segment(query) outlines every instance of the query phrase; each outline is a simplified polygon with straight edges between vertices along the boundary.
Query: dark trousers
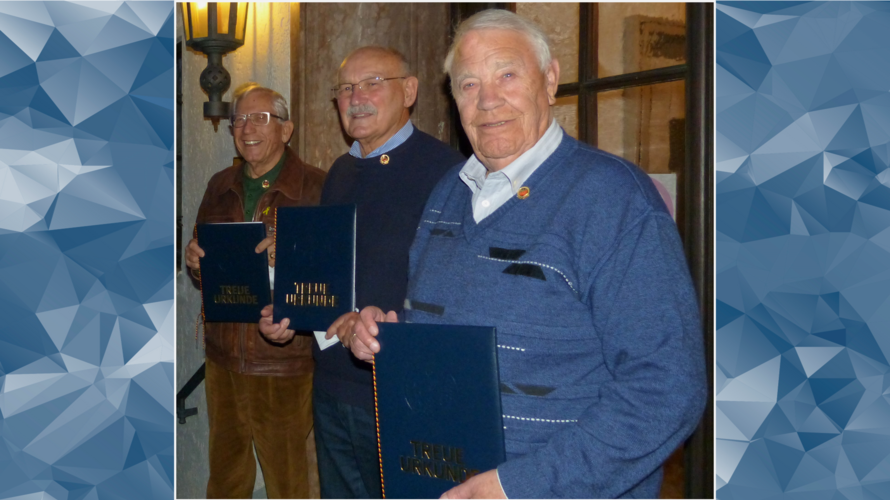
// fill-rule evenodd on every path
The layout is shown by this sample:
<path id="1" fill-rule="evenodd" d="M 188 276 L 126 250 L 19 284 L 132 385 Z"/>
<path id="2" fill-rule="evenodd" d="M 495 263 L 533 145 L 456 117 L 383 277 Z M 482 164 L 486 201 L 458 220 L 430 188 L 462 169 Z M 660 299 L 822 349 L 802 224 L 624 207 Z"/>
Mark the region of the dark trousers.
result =
<path id="1" fill-rule="evenodd" d="M 313 391 L 313 407 L 321 498 L 381 498 L 381 480 L 377 447 L 376 424 L 373 413 L 363 408 L 341 402 L 325 391 L 315 387 Z"/>
<path id="2" fill-rule="evenodd" d="M 221 367 L 208 359 L 206 363 L 205 387 L 208 407 L 210 476 L 207 488 L 207 498 L 252 498 L 256 477 L 256 464 L 253 451 L 255 446 L 265 482 L 267 498 L 308 498 L 309 494 L 306 442 L 312 426 L 311 390 L 313 373 L 300 376 L 265 376 L 237 374 Z"/>

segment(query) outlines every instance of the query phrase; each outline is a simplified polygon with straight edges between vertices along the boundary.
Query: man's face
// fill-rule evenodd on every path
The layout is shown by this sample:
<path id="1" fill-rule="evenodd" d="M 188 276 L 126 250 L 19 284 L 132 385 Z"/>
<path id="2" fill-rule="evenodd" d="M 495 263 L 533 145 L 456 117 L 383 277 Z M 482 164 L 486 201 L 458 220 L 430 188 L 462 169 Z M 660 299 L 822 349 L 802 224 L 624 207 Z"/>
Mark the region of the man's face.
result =
<path id="1" fill-rule="evenodd" d="M 293 131 L 293 124 L 289 121 L 282 123 L 275 117 L 270 117 L 269 123 L 264 126 L 256 126 L 249 121 L 242 127 L 232 128 L 236 146 L 240 154 L 256 173 L 265 173 L 277 164 Z M 248 114 L 260 112 L 268 112 L 272 114 L 277 114 L 273 108 L 271 96 L 264 92 L 253 92 L 244 97 L 239 101 L 235 114 Z"/>
<path id="2" fill-rule="evenodd" d="M 381 82 L 372 90 L 359 90 L 356 85 L 351 96 L 337 97 L 337 103 L 343 126 L 349 136 L 359 142 L 364 156 L 383 144 L 407 122 L 410 108 L 416 98 L 417 80 L 412 77 Z M 347 83 L 355 84 L 371 77 L 391 78 L 405 76 L 399 60 L 390 54 L 376 50 L 360 50 L 353 54 L 345 61 L 338 74 L 338 84 Z"/>
<path id="3" fill-rule="evenodd" d="M 463 127 L 478 159 L 492 172 L 502 169 L 536 144 L 551 123 L 550 105 L 554 103 L 559 73 L 558 63 L 554 60 L 542 74 L 530 43 L 524 35 L 511 30 L 489 29 L 469 32 L 463 39 L 456 51 L 452 68 L 452 84 Z"/>

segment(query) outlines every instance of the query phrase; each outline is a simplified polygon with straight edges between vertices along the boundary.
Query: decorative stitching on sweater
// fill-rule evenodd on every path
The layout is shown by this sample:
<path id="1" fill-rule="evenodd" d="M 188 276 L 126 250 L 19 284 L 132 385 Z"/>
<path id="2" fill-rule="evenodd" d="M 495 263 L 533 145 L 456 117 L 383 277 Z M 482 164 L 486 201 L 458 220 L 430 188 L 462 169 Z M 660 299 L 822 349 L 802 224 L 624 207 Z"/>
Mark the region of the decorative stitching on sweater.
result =
<path id="1" fill-rule="evenodd" d="M 441 211 L 433 209 L 429 209 L 429 211 L 436 213 L 442 213 Z"/>
<path id="2" fill-rule="evenodd" d="M 514 419 L 524 421 L 542 422 L 553 423 L 573 423 L 578 421 L 577 419 L 569 420 L 568 419 L 564 420 L 543 419 L 539 418 L 525 417 L 519 417 L 506 415 L 502 415 L 503 418 Z"/>
<path id="3" fill-rule="evenodd" d="M 554 271 L 561 275 L 572 290 L 577 294 L 579 293 L 574 287 L 572 283 L 563 272 L 552 266 L 545 264 L 537 262 L 531 261 L 515 261 L 500 259 L 493 258 L 482 255 L 477 255 L 477 257 L 488 260 L 502 262 L 524 264 L 534 264 L 540 266 L 545 267 Z"/>
<path id="4" fill-rule="evenodd" d="M 512 347 L 511 346 L 497 345 L 498 348 L 521 351 L 521 352 L 525 352 L 526 349 L 522 348 Z"/>
<path id="5" fill-rule="evenodd" d="M 461 223 L 459 222 L 436 221 L 427 220 L 423 220 L 423 222 L 426 222 L 432 224 L 444 224 L 461 225 Z"/>

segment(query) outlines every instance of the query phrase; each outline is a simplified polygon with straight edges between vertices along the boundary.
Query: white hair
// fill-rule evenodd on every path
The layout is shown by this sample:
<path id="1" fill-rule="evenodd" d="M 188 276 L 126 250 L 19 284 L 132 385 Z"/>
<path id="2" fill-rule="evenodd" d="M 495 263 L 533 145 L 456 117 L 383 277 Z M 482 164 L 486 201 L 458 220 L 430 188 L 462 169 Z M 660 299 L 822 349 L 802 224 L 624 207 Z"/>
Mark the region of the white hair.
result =
<path id="1" fill-rule="evenodd" d="M 463 21 L 456 30 L 453 41 L 446 56 L 443 67 L 445 72 L 452 77 L 453 61 L 456 50 L 463 38 L 471 31 L 491 29 L 510 30 L 518 32 L 526 36 L 534 51 L 542 72 L 546 71 L 547 66 L 552 62 L 551 48 L 549 38 L 543 30 L 535 23 L 523 17 L 509 11 L 501 9 L 488 9 L 480 12 Z"/>
<path id="2" fill-rule="evenodd" d="M 262 86 L 255 82 L 247 82 L 236 88 L 233 94 L 233 100 L 231 108 L 232 115 L 236 113 L 239 101 L 254 92 L 259 92 L 266 93 L 271 99 L 273 108 L 275 112 L 274 114 L 280 117 L 280 121 L 287 121 L 289 118 L 289 114 L 286 100 L 281 94 L 271 89 Z"/>

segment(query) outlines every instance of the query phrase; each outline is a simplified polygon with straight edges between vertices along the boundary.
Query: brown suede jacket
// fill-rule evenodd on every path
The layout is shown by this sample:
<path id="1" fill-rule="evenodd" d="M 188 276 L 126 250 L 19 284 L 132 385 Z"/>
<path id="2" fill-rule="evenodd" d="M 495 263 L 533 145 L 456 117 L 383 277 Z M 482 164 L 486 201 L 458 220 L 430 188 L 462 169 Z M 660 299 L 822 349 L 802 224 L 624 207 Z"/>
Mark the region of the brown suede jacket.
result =
<path id="1" fill-rule="evenodd" d="M 267 341 L 258 330 L 258 323 L 205 323 L 205 354 L 207 358 L 231 371 L 244 374 L 284 376 L 302 375 L 312 372 L 314 365 L 311 350 L 312 336 L 298 334 L 287 344 L 277 344 Z M 276 180 L 258 201 L 252 221 L 263 221 L 267 226 L 274 225 L 275 208 L 279 206 L 298 206 L 315 205 L 319 202 L 326 173 L 322 170 L 303 163 L 291 148 L 287 146 L 285 162 Z M 239 162 L 213 175 L 209 182 L 197 215 L 196 223 L 244 222 L 242 170 L 243 163 Z"/>

